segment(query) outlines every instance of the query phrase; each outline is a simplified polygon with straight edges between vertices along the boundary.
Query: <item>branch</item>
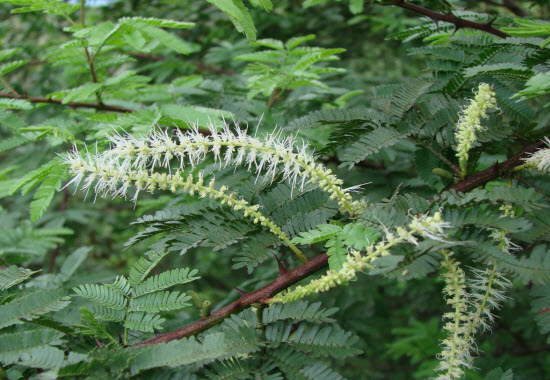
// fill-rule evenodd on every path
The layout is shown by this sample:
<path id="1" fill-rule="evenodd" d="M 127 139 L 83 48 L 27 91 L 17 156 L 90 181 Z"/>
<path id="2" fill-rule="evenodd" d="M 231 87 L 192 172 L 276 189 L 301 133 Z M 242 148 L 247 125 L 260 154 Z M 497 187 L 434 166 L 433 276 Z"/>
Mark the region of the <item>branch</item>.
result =
<path id="1" fill-rule="evenodd" d="M 107 111 L 123 113 L 130 113 L 134 112 L 134 110 L 112 105 L 107 105 L 103 103 L 70 102 L 64 103 L 60 100 L 50 98 L 25 95 L 13 94 L 4 93 L 0 92 L 0 98 L 23 99 L 28 101 L 32 103 L 43 103 L 59 105 L 66 106 L 72 108 L 93 108 L 99 111 Z M 205 135 L 209 135 L 211 134 L 210 130 L 198 128 L 198 132 Z"/>
<path id="2" fill-rule="evenodd" d="M 212 313 L 207 317 L 196 321 L 180 329 L 166 333 L 136 344 L 133 346 L 149 345 L 168 342 L 197 334 L 219 323 L 231 315 L 247 308 L 253 304 L 262 302 L 299 281 L 308 277 L 328 265 L 328 257 L 325 253 L 314 257 L 304 264 L 293 270 L 287 270 L 280 266 L 280 272 L 278 277 L 272 282 L 262 288 L 250 293 L 243 292 L 238 300 Z"/>
<path id="3" fill-rule="evenodd" d="M 533 153 L 544 145 L 543 139 L 532 144 L 525 146 L 522 150 L 511 158 L 501 163 L 497 163 L 484 170 L 468 176 L 463 180 L 459 182 L 451 188 L 457 192 L 467 193 L 479 186 L 483 186 L 489 182 L 497 178 L 510 176 L 513 172 L 514 168 L 523 164 L 524 164 L 523 159 L 529 153 Z"/>
<path id="4" fill-rule="evenodd" d="M 412 3 L 401 0 L 391 0 L 388 4 L 402 8 L 418 14 L 424 15 L 433 20 L 436 24 L 440 21 L 451 23 L 455 26 L 455 30 L 463 28 L 467 28 L 479 30 L 489 33 L 501 38 L 507 38 L 509 35 L 493 27 L 492 24 L 495 19 L 485 23 L 475 22 L 460 18 L 452 14 L 442 14 Z"/>
<path id="5" fill-rule="evenodd" d="M 0 98 L 4 98 L 21 99 L 27 100 L 32 103 L 44 103 L 60 105 L 66 106 L 72 108 L 93 108 L 100 111 L 108 111 L 124 113 L 130 113 L 135 111 L 133 110 L 121 107 L 103 104 L 94 103 L 76 102 L 72 102 L 64 103 L 60 100 L 50 98 L 25 95 L 19 95 L 3 93 L 0 92 Z"/>

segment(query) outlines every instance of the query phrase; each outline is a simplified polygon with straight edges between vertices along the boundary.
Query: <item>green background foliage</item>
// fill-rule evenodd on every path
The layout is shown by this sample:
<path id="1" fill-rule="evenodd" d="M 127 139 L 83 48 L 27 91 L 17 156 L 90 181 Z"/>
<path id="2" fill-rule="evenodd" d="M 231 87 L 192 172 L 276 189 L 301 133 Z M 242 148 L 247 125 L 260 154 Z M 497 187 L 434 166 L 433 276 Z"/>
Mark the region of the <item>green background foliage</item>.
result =
<path id="1" fill-rule="evenodd" d="M 423 7 L 499 29 L 511 36 L 504 39 L 490 33 L 435 21 L 396 6 L 397 1 L 330 0 L 286 1 L 255 0 L 66 2 L 51 0 L 0 0 L 0 327 L 0 379 L 48 378 L 419 379 L 434 377 L 444 333 L 442 315 L 450 309 L 444 298 L 440 249 L 452 249 L 466 273 L 495 264 L 514 283 L 489 332 L 478 335 L 475 368 L 466 370 L 466 379 L 550 379 L 550 259 L 548 247 L 550 224 L 548 175 L 536 170 L 504 171 L 479 187 L 456 192 L 463 183 L 457 167 L 455 125 L 481 82 L 492 85 L 499 109 L 489 114 L 469 155 L 468 176 L 509 160 L 526 146 L 550 134 L 550 8 L 546 1 L 417 1 Z M 205 159 L 194 169 L 228 187 L 275 223 L 310 259 L 327 252 L 330 270 L 342 269 L 350 249 L 364 250 L 416 216 L 442 210 L 443 219 L 450 224 L 449 241 L 421 240 L 419 245 L 401 244 L 350 283 L 290 304 L 254 303 L 180 339 L 156 345 L 137 345 L 151 338 L 215 316 L 215 311 L 274 281 L 284 271 L 300 265 L 287 246 L 265 228 L 215 200 L 195 197 L 182 191 L 141 192 L 137 202 L 64 187 L 71 177 L 62 155 L 76 146 L 80 151 L 103 152 L 110 148 L 107 136 L 117 133 L 143 138 L 155 130 L 219 130 L 226 124 L 247 129 L 249 135 L 281 134 L 309 144 L 317 160 L 342 179 L 354 198 L 369 204 L 361 214 L 349 216 L 317 185 L 307 182 L 304 187 Z M 491 237 L 491 228 L 501 231 L 523 250 L 507 255 Z M 312 273 L 302 284 L 320 276 Z"/>

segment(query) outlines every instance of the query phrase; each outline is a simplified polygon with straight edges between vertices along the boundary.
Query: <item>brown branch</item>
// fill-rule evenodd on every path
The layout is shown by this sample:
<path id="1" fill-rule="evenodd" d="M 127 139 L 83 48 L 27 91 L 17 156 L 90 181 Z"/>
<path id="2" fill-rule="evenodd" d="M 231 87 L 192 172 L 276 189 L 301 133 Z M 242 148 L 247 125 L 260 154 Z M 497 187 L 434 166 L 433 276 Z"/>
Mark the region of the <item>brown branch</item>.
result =
<path id="1" fill-rule="evenodd" d="M 64 103 L 60 100 L 50 98 L 25 95 L 18 95 L 3 93 L 0 92 L 0 97 L 3 98 L 22 99 L 27 100 L 32 103 L 44 103 L 60 105 L 66 106 L 72 108 L 93 108 L 100 111 L 108 111 L 124 113 L 129 113 L 134 112 L 133 110 L 121 107 L 103 104 L 94 103 L 78 102 L 72 102 Z"/>
<path id="2" fill-rule="evenodd" d="M 133 346 L 149 345 L 161 343 L 165 343 L 193 335 L 203 331 L 219 323 L 232 314 L 236 313 L 247 308 L 253 304 L 263 302 L 279 292 L 320 270 L 328 265 L 328 257 L 325 253 L 314 257 L 304 264 L 293 270 L 280 271 L 278 278 L 262 288 L 250 293 L 243 293 L 238 300 L 212 313 L 207 317 L 196 321 L 180 329 L 160 335 L 145 341 L 137 343 Z"/>
<path id="3" fill-rule="evenodd" d="M 32 103 L 43 103 L 59 105 L 66 106 L 72 108 L 93 108 L 99 111 L 107 111 L 123 113 L 130 113 L 134 112 L 134 110 L 112 105 L 107 105 L 103 103 L 70 102 L 64 103 L 60 100 L 50 98 L 25 95 L 19 95 L 4 93 L 0 92 L 0 98 L 23 99 L 28 101 Z M 208 130 L 199 128 L 198 132 L 204 135 L 209 135 L 212 133 Z"/>
<path id="4" fill-rule="evenodd" d="M 468 176 L 463 180 L 459 182 L 450 189 L 464 193 L 471 191 L 477 187 L 482 186 L 495 179 L 509 176 L 513 173 L 513 169 L 525 163 L 521 160 L 526 157 L 527 154 L 532 153 L 541 148 L 545 143 L 541 140 L 540 140 L 532 144 L 526 146 L 518 153 L 511 158 L 501 163 L 497 163 L 484 170 Z"/>
<path id="5" fill-rule="evenodd" d="M 156 55 L 146 54 L 148 53 L 132 52 L 127 52 L 128 55 L 139 59 L 145 60 L 160 61 L 164 61 L 165 59 L 164 57 Z"/>
<path id="6" fill-rule="evenodd" d="M 472 21 L 460 18 L 452 14 L 442 14 L 412 3 L 402 0 L 391 0 L 386 4 L 396 6 L 427 17 L 437 23 L 441 21 L 450 23 L 454 25 L 456 30 L 463 28 L 475 29 L 489 33 L 501 38 L 509 37 L 509 35 L 494 27 L 492 25 L 495 19 L 488 22 L 482 23 Z"/>

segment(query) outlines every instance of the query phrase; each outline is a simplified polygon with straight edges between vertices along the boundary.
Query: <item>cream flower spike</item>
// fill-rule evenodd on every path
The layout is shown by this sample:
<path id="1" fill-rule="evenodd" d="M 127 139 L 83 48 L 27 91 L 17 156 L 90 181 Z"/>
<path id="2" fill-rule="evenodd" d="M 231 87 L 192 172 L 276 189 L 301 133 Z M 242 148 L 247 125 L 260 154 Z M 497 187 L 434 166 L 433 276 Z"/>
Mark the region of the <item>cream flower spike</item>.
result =
<path id="1" fill-rule="evenodd" d="M 512 285 L 497 269 L 496 264 L 485 270 L 472 269 L 474 278 L 466 280 L 465 273 L 460 267 L 460 263 L 452 258 L 453 252 L 441 251 L 444 258 L 442 265 L 447 271 L 443 276 L 446 284 L 444 290 L 447 303 L 452 307 L 452 311 L 444 314 L 443 318 L 446 322 L 443 329 L 447 331 L 447 337 L 442 341 L 443 351 L 437 356 L 440 362 L 435 371 L 442 372 L 435 380 L 453 380 L 463 378 L 464 372 L 463 368 L 473 368 L 473 363 L 472 353 L 478 352 L 475 345 L 475 334 L 481 330 L 489 330 L 491 324 L 495 318 L 493 311 L 499 309 L 501 304 L 506 298 L 504 291 Z"/>
<path id="2" fill-rule="evenodd" d="M 418 245 L 417 237 L 422 237 L 445 242 L 446 236 L 444 229 L 451 227 L 450 224 L 442 220 L 441 212 L 437 211 L 433 216 L 425 215 L 413 218 L 407 229 L 399 226 L 396 230 L 397 237 L 387 229 L 385 232 L 385 240 L 378 243 L 369 245 L 366 249 L 365 256 L 355 250 L 351 250 L 340 271 L 330 270 L 324 275 L 318 279 L 312 280 L 309 284 L 302 286 L 300 285 L 292 290 L 285 293 L 281 293 L 272 298 L 269 302 L 276 303 L 278 302 L 285 303 L 291 302 L 312 294 L 327 291 L 332 288 L 343 284 L 355 278 L 358 273 L 372 267 L 371 263 L 379 257 L 390 255 L 390 248 L 401 243 L 407 242 Z"/>
<path id="3" fill-rule="evenodd" d="M 524 159 L 527 168 L 533 168 L 538 170 L 544 173 L 550 173 L 550 138 L 546 137 L 544 138 L 547 148 L 537 150 L 537 151 L 530 155 L 530 157 Z"/>
<path id="4" fill-rule="evenodd" d="M 166 131 L 157 131 L 142 139 L 137 139 L 129 135 L 114 134 L 108 137 L 112 144 L 112 148 L 102 154 L 102 157 L 115 163 L 126 170 L 148 170 L 152 172 L 156 167 L 170 168 L 171 159 L 178 159 L 180 171 L 186 164 L 193 166 L 203 161 L 209 155 L 222 166 L 244 166 L 249 170 L 253 170 L 258 174 L 263 173 L 273 181 L 281 168 L 282 170 L 282 179 L 302 189 L 306 183 L 316 184 L 338 202 L 342 210 L 356 216 L 364 207 L 364 203 L 354 201 L 348 191 L 342 188 L 343 181 L 322 165 L 316 163 L 306 144 L 296 147 L 296 136 L 282 137 L 281 132 L 269 134 L 262 139 L 247 135 L 246 130 L 237 127 L 235 132 L 231 132 L 230 126 L 226 124 L 220 132 L 211 126 L 209 135 L 200 134 L 197 128 L 186 132 L 176 131 L 176 140 L 172 139 Z"/>
<path id="5" fill-rule="evenodd" d="M 97 196 L 109 194 L 113 196 L 126 198 L 129 187 L 133 186 L 137 189 L 132 199 L 135 203 L 141 190 L 152 192 L 158 189 L 167 190 L 174 192 L 180 189 L 190 194 L 203 198 L 208 197 L 220 201 L 221 204 L 225 204 L 237 211 L 241 210 L 245 216 L 253 220 L 255 224 L 260 224 L 266 227 L 288 245 L 290 249 L 294 252 L 300 261 L 306 262 L 307 258 L 290 240 L 280 227 L 259 212 L 259 205 L 250 205 L 246 200 L 237 198 L 235 193 L 228 193 L 228 189 L 225 185 L 216 190 L 214 178 L 206 185 L 201 172 L 196 177 L 190 174 L 185 178 L 179 170 L 174 173 L 161 173 L 138 168 L 134 169 L 127 162 L 121 164 L 109 157 L 99 154 L 93 154 L 87 153 L 83 158 L 76 149 L 64 156 L 65 163 L 69 165 L 69 172 L 75 176 L 65 187 L 73 183 L 78 187 L 83 182 L 82 189 L 89 190 L 95 182 L 93 189 Z M 153 152 L 153 159 L 160 160 L 161 156 Z M 126 145 L 124 149 L 131 149 L 132 145 Z M 144 160 L 141 156 L 137 160 Z"/>
<path id="6" fill-rule="evenodd" d="M 485 83 L 481 83 L 475 96 L 468 107 L 462 111 L 457 126 L 457 130 L 455 134 L 457 142 L 456 155 L 459 159 L 459 165 L 462 172 L 462 176 L 465 176 L 466 172 L 469 155 L 469 151 L 477 139 L 476 132 L 482 131 L 481 118 L 487 118 L 487 111 L 496 107 L 496 101 L 495 94 L 491 86 Z"/>

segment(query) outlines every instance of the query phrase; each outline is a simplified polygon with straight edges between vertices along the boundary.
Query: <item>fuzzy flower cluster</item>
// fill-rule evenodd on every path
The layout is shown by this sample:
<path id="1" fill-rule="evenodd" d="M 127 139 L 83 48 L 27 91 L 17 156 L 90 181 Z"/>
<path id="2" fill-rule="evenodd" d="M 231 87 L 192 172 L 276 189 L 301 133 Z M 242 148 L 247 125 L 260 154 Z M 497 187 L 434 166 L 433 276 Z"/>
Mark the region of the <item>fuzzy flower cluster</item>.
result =
<path id="1" fill-rule="evenodd" d="M 496 107 L 496 102 L 495 93 L 489 84 L 481 83 L 474 99 L 467 108 L 463 110 L 457 125 L 457 129 L 455 136 L 458 143 L 456 148 L 457 152 L 456 156 L 459 158 L 459 165 L 463 176 L 465 176 L 469 154 L 468 153 L 476 139 L 476 132 L 482 131 L 481 118 L 487 118 L 487 111 Z"/>
<path id="2" fill-rule="evenodd" d="M 522 250 L 522 247 L 512 242 L 510 238 L 506 236 L 506 234 L 504 231 L 496 229 L 491 229 L 491 236 L 495 241 L 499 243 L 499 249 L 505 253 L 510 254 L 508 255 L 513 255 L 514 252 Z"/>
<path id="3" fill-rule="evenodd" d="M 442 241 L 446 238 L 444 229 L 449 228 L 450 224 L 442 220 L 441 212 L 435 212 L 433 216 L 426 215 L 419 217 L 414 217 L 408 228 L 398 227 L 395 234 L 387 230 L 385 240 L 368 246 L 364 255 L 355 250 L 351 250 L 351 254 L 347 256 L 347 260 L 339 271 L 330 270 L 324 275 L 318 279 L 313 280 L 305 286 L 299 286 L 288 292 L 280 294 L 272 298 L 270 302 L 280 302 L 285 303 L 297 300 L 314 293 L 325 292 L 339 285 L 345 284 L 356 277 L 357 273 L 373 267 L 371 263 L 376 259 L 390 254 L 390 248 L 400 243 L 407 242 L 418 245 L 418 241 L 417 237 L 422 237 Z"/>
<path id="4" fill-rule="evenodd" d="M 74 150 L 65 156 L 65 161 L 69 166 L 69 171 L 75 176 L 66 186 L 74 183 L 77 188 L 82 184 L 81 188 L 87 191 L 92 188 L 96 195 L 107 195 L 125 197 L 130 186 L 135 187 L 134 202 L 142 189 L 153 193 L 156 189 L 174 191 L 181 189 L 192 196 L 196 194 L 202 198 L 208 197 L 220 201 L 221 204 L 225 204 L 237 211 L 242 211 L 245 217 L 251 218 L 254 222 L 266 227 L 288 245 L 302 262 L 308 261 L 305 256 L 289 239 L 279 226 L 259 212 L 259 205 L 250 205 L 246 200 L 237 198 L 235 193 L 228 193 L 228 189 L 225 185 L 216 190 L 214 178 L 206 184 L 201 172 L 196 178 L 191 174 L 186 177 L 178 170 L 173 173 L 160 173 L 152 170 L 134 169 L 130 166 L 121 164 L 110 157 L 104 155 L 87 153 L 83 158 L 78 151 Z"/>
<path id="5" fill-rule="evenodd" d="M 536 169 L 544 173 L 550 173 L 550 138 L 547 137 L 544 139 L 547 146 L 547 148 L 537 150 L 536 152 L 532 154 L 527 158 L 524 159 L 526 167 Z"/>
<path id="6" fill-rule="evenodd" d="M 440 362 L 436 370 L 441 373 L 436 379 L 445 380 L 460 379 L 464 374 L 463 368 L 472 368 L 473 359 L 472 354 L 475 350 L 475 334 L 480 330 L 488 330 L 494 318 L 493 310 L 498 309 L 501 302 L 505 301 L 504 290 L 512 285 L 503 275 L 496 270 L 496 266 L 485 270 L 473 269 L 473 278 L 467 281 L 464 272 L 460 267 L 460 263 L 452 258 L 452 252 L 442 251 L 444 258 L 442 265 L 447 271 L 443 276 L 446 284 L 444 290 L 447 302 L 451 307 L 453 311 L 444 314 L 443 318 L 446 322 L 443 329 L 447 331 L 447 336 L 442 342 L 443 350 L 438 356 Z"/>
<path id="7" fill-rule="evenodd" d="M 109 137 L 113 147 L 104 153 L 104 157 L 116 162 L 126 170 L 152 170 L 158 167 L 170 169 L 170 165 L 173 159 L 178 161 L 180 171 L 187 164 L 193 166 L 205 160 L 207 156 L 211 156 L 217 162 L 224 166 L 244 166 L 258 174 L 262 173 L 272 180 L 282 171 L 282 179 L 288 181 L 294 186 L 304 187 L 306 183 L 315 183 L 323 190 L 330 194 L 331 198 L 337 200 L 342 210 L 354 215 L 361 211 L 365 205 L 359 202 L 354 202 L 350 194 L 342 188 L 343 181 L 322 165 L 316 163 L 313 157 L 308 151 L 309 147 L 305 143 L 298 149 L 294 136 L 282 137 L 280 132 L 267 135 L 263 140 L 248 135 L 246 131 L 238 128 L 233 133 L 227 124 L 220 132 L 211 126 L 209 135 L 202 134 L 196 129 L 185 132 L 177 131 L 176 139 L 172 139 L 166 131 L 156 131 L 144 139 L 137 139 L 129 135 L 114 135 Z"/>

